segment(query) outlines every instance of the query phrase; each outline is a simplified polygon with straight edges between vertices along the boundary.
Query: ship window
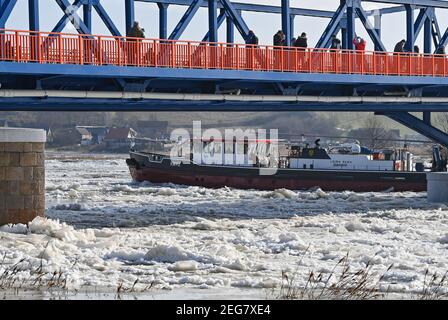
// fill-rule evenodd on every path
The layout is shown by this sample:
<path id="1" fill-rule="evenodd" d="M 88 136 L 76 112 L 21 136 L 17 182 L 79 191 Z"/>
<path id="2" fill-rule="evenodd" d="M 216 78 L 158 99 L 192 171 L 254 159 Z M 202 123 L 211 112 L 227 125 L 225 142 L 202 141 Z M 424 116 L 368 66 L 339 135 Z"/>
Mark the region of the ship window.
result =
<path id="1" fill-rule="evenodd" d="M 248 154 L 249 144 L 247 137 L 244 141 L 244 154 Z"/>
<path id="2" fill-rule="evenodd" d="M 235 145 L 236 153 L 236 154 L 240 154 L 238 155 L 244 154 L 245 150 L 245 144 L 241 143 L 241 141 L 237 142 L 236 143 L 236 147 Z"/>
<path id="3" fill-rule="evenodd" d="M 230 141 L 226 141 L 225 144 L 225 153 L 228 154 L 234 154 L 234 143 Z"/>
<path id="4" fill-rule="evenodd" d="M 215 142 L 214 148 L 214 152 L 218 154 L 221 154 L 222 144 L 222 143 L 217 142 L 216 144 Z"/>

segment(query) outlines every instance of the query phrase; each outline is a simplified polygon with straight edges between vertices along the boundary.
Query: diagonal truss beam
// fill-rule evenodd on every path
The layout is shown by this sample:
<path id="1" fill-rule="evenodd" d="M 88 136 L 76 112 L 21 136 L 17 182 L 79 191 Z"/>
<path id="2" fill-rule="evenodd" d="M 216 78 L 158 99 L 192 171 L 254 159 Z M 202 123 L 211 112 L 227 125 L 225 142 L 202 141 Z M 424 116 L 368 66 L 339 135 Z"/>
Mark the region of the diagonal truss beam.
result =
<path id="1" fill-rule="evenodd" d="M 355 10 L 357 14 L 364 26 L 367 32 L 374 43 L 376 48 L 380 51 L 387 51 L 387 50 L 385 46 L 382 42 L 380 37 L 376 31 L 376 29 L 372 26 L 367 17 L 366 13 L 361 6 L 357 6 Z"/>
<path id="2" fill-rule="evenodd" d="M 448 147 L 448 134 L 442 131 L 422 120 L 414 116 L 407 112 L 388 112 L 384 113 L 376 113 L 386 116 L 395 121 L 409 128 L 436 142 Z"/>
<path id="3" fill-rule="evenodd" d="M 316 45 L 316 48 L 326 48 L 330 46 L 331 39 L 332 35 L 336 33 L 338 30 L 340 25 L 340 21 L 341 21 L 345 14 L 345 11 L 347 7 L 345 0 L 344 0 L 338 8 L 335 13 L 333 17 L 332 17 L 323 34 Z"/>
<path id="4" fill-rule="evenodd" d="M 247 39 L 249 32 L 249 28 L 243 19 L 240 14 L 234 6 L 229 0 L 220 0 L 227 14 L 233 21 L 237 29 L 241 35 L 244 39 Z"/>
<path id="5" fill-rule="evenodd" d="M 224 10 L 221 9 L 220 12 L 220 14 L 217 19 L 217 28 L 219 29 L 220 27 L 226 19 L 227 16 Z M 208 42 L 210 38 L 210 32 L 209 30 L 203 38 L 202 41 L 204 42 Z"/>
<path id="6" fill-rule="evenodd" d="M 67 1 L 69 0 L 55 0 L 66 16 L 80 34 L 89 34 L 91 33 L 90 29 L 86 26 L 82 20 L 76 12 L 81 4 L 82 4 L 82 1 L 77 0 L 74 2 L 78 3 L 79 1 L 79 7 L 73 6 Z"/>
<path id="7" fill-rule="evenodd" d="M 64 14 L 52 30 L 52 32 L 59 33 L 57 32 L 61 32 L 70 21 L 66 11 L 65 10 L 61 8 L 64 12 Z M 82 4 L 82 0 L 75 0 L 71 6 L 71 10 L 72 12 L 76 12 L 80 7 Z"/>
<path id="8" fill-rule="evenodd" d="M 414 34 L 415 38 L 417 38 L 419 34 L 424 26 L 424 25 L 428 18 L 429 20 L 428 11 L 431 8 L 422 8 L 424 9 L 420 9 L 419 15 L 417 17 L 414 26 Z"/>
<path id="9" fill-rule="evenodd" d="M 0 20 L 0 26 L 5 26 L 6 22 L 10 16 L 12 11 L 14 8 L 17 2 L 17 0 L 5 0 L 1 6 L 0 9 L 0 15 L 1 13 Z"/>
<path id="10" fill-rule="evenodd" d="M 436 52 L 440 49 L 444 48 L 447 44 L 448 42 L 448 27 L 447 29 L 441 38 L 439 43 L 438 44 L 436 51 Z"/>
<path id="11" fill-rule="evenodd" d="M 170 40 L 178 40 L 194 16 L 201 6 L 204 0 L 193 0 L 191 4 L 169 37 Z"/>
<path id="12" fill-rule="evenodd" d="M 442 36 L 441 33 L 441 32 L 437 18 L 436 14 L 435 16 L 434 14 L 432 18 L 433 20 L 432 26 L 433 42 L 437 48 Z"/>
<path id="13" fill-rule="evenodd" d="M 112 35 L 117 36 L 122 36 L 120 32 L 113 22 L 102 5 L 101 4 L 99 0 L 97 3 L 93 5 L 98 14 L 104 23 L 111 33 Z"/>

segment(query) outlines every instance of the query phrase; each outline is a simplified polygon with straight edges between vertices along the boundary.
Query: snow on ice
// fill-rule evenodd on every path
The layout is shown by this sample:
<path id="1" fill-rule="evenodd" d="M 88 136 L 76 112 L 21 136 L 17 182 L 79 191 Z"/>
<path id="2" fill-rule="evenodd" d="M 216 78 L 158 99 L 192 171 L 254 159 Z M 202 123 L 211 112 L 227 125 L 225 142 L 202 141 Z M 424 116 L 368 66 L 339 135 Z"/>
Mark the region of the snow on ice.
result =
<path id="1" fill-rule="evenodd" d="M 0 256 L 4 260 L 0 269 L 25 260 L 18 277 L 24 277 L 35 267 L 41 265 L 48 271 L 61 270 L 67 276 L 70 290 L 88 287 L 103 287 L 113 291 L 120 281 L 130 288 L 138 279 L 138 285 L 153 285 L 173 291 L 180 290 L 220 290 L 230 298 L 242 288 L 256 288 L 260 298 L 264 297 L 261 289 L 272 288 L 280 284 L 282 271 L 294 273 L 296 280 L 305 282 L 310 271 L 331 271 L 337 262 L 348 253 L 353 268 L 362 268 L 369 264 L 380 274 L 393 264 L 380 285 L 389 290 L 412 292 L 422 289 L 426 269 L 443 274 L 448 269 L 448 210 L 446 206 L 426 203 L 426 193 L 377 193 L 325 192 L 318 188 L 308 191 L 295 191 L 283 189 L 273 191 L 237 190 L 228 188 L 216 189 L 132 182 L 123 155 L 122 159 L 83 159 L 67 162 L 60 159 L 47 160 L 47 218 L 37 218 L 28 225 L 12 225 L 0 227 Z"/>

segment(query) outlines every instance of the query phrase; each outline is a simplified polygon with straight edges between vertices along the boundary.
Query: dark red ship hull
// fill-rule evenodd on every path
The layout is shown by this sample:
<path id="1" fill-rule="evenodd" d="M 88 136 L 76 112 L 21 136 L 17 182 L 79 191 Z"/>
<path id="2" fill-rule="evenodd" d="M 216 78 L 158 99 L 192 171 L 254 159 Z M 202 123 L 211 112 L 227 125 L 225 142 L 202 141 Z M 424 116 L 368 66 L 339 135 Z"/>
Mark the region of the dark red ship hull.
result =
<path id="1" fill-rule="evenodd" d="M 392 189 L 396 191 L 413 191 L 418 192 L 427 190 L 426 174 L 421 172 L 377 171 L 351 171 L 333 170 L 279 169 L 275 175 L 265 176 L 260 175 L 259 168 L 249 167 L 201 166 L 193 164 L 184 164 L 174 167 L 169 159 L 158 162 L 149 161 L 145 154 L 137 153 L 131 153 L 131 158 L 127 162 L 133 179 L 140 182 L 147 181 L 154 183 L 168 183 L 215 188 L 227 187 L 243 189 L 273 190 L 283 188 L 294 190 L 303 190 L 318 187 L 326 191 L 343 191 L 347 190 L 360 192 L 381 191 Z"/>

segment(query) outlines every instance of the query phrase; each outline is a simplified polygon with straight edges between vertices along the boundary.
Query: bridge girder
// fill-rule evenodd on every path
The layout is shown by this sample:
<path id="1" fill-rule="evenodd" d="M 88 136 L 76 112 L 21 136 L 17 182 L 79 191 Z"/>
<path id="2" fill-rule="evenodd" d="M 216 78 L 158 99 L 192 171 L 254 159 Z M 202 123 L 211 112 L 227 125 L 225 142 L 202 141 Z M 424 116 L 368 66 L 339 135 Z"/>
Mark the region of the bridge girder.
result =
<path id="1" fill-rule="evenodd" d="M 63 15 L 52 31 L 62 31 L 68 23 L 72 23 L 80 34 L 91 34 L 93 22 L 93 9 L 112 35 L 119 36 L 129 31 L 135 20 L 135 2 L 156 4 L 159 11 L 159 38 L 179 39 L 200 8 L 208 8 L 209 14 L 204 41 L 218 41 L 218 28 L 226 21 L 228 42 L 233 42 L 235 28 L 245 40 L 250 28 L 243 16 L 243 12 L 280 14 L 282 18 L 282 27 L 289 43 L 294 34 L 294 17 L 303 16 L 331 19 L 329 24 L 316 47 L 329 47 L 332 35 L 341 32 L 345 49 L 353 48 L 352 39 L 356 33 L 355 19 L 359 18 L 366 29 L 377 51 L 386 51 L 381 39 L 381 19 L 383 15 L 399 12 L 406 12 L 407 39 L 406 48 L 411 51 L 420 32 L 424 32 L 424 53 L 435 52 L 448 44 L 448 30 L 440 30 L 435 9 L 448 9 L 448 1 L 438 0 L 342 0 L 337 12 L 290 7 L 290 0 L 282 0 L 280 6 L 240 3 L 228 0 L 124 0 L 124 28 L 120 28 L 102 4 L 105 0 L 53 0 L 62 9 Z M 417 77 L 399 77 L 326 74 L 295 74 L 279 73 L 266 76 L 266 72 L 253 72 L 210 70 L 170 70 L 120 67 L 120 71 L 113 67 L 102 66 L 100 71 L 93 66 L 39 66 L 35 64 L 23 66 L 11 66 L 15 63 L 6 63 L 5 73 L 0 72 L 0 83 L 36 87 L 55 86 L 64 81 L 78 81 L 78 86 L 90 86 L 96 89 L 109 89 L 118 83 L 118 89 L 137 88 L 152 90 L 158 86 L 163 90 L 172 91 L 183 82 L 190 82 L 191 87 L 184 90 L 209 91 L 221 86 L 231 90 L 242 86 L 250 92 L 256 93 L 284 88 L 283 92 L 306 92 L 311 88 L 323 95 L 341 90 L 354 94 L 386 94 L 405 86 L 409 92 L 417 92 L 424 95 L 439 95 L 448 88 L 448 78 L 424 79 Z M 329 111 L 365 111 L 381 113 L 447 146 L 448 140 L 446 133 L 437 131 L 430 123 L 430 112 L 448 112 L 448 103 L 435 103 L 417 104 L 413 103 L 391 104 L 366 103 L 358 104 L 331 103 L 327 105 L 308 103 L 293 104 L 289 103 L 240 103 L 234 102 L 218 103 L 211 101 L 198 103 L 165 101 L 112 101 L 108 99 L 85 100 L 56 98 L 40 99 L 26 98 L 16 99 L 0 98 L 0 110 L 34 110 L 135 111 Z M 4 29 L 7 22 L 10 28 L 14 28 L 14 21 L 9 20 L 18 0 L 0 0 L 0 29 Z M 38 0 L 28 0 L 28 17 L 30 30 L 40 31 L 40 14 L 44 13 Z M 168 9 L 175 6 L 190 6 L 169 37 L 168 22 Z M 367 2 L 393 4 L 397 6 L 366 12 L 361 5 Z M 408 112 L 424 112 L 423 121 L 415 117 Z M 371 15 L 376 19 L 373 27 L 368 20 Z M 82 18 L 78 14 L 82 8 Z"/>
<path id="2" fill-rule="evenodd" d="M 290 7 L 289 0 L 282 0 L 279 6 L 241 3 L 227 0 L 123 0 L 125 7 L 125 32 L 129 31 L 135 19 L 135 2 L 158 4 L 159 14 L 159 38 L 166 38 L 168 34 L 168 12 L 169 6 L 190 6 L 171 34 L 170 39 L 178 39 L 189 23 L 200 8 L 214 6 L 210 12 L 210 17 L 214 17 L 213 11 L 220 10 L 225 13 L 228 24 L 228 33 L 227 40 L 233 40 L 232 26 L 236 27 L 245 40 L 249 29 L 241 12 L 273 13 L 282 15 L 282 27 L 288 36 L 287 42 L 293 38 L 293 24 L 295 16 L 307 16 L 323 18 L 330 18 L 330 23 L 318 43 L 316 47 L 329 47 L 331 35 L 342 30 L 342 37 L 349 40 L 344 41 L 345 48 L 352 49 L 352 36 L 356 33 L 354 21 L 357 15 L 365 26 L 377 50 L 387 50 L 381 42 L 381 31 L 379 22 L 375 27 L 369 25 L 368 16 L 374 16 L 376 21 L 380 21 L 382 15 L 399 12 L 407 12 L 407 48 L 411 49 L 418 34 L 424 29 L 424 46 L 425 52 L 430 52 L 433 43 L 435 51 L 448 43 L 448 29 L 444 32 L 440 31 L 435 13 L 434 8 L 448 9 L 448 1 L 439 0 L 342 0 L 340 9 L 335 12 Z M 63 30 L 70 21 L 80 33 L 90 33 L 92 25 L 92 9 L 94 9 L 111 34 L 117 36 L 121 35 L 120 29 L 103 6 L 100 0 L 54 0 L 63 11 L 63 16 L 51 31 L 58 32 Z M 18 0 L 0 0 L 0 29 L 4 27 Z M 39 5 L 38 0 L 28 0 L 29 6 L 29 20 L 30 30 L 39 30 Z M 361 5 L 366 2 L 389 4 L 395 4 L 396 6 L 369 11 L 364 11 Z M 207 31 L 208 36 L 203 39 L 212 39 L 217 37 L 217 31 L 222 22 L 218 23 L 208 23 Z M 83 19 L 79 17 L 77 11 L 83 8 Z M 414 22 L 414 14 L 415 10 L 420 10 L 419 14 Z"/>

